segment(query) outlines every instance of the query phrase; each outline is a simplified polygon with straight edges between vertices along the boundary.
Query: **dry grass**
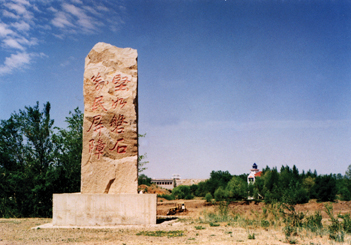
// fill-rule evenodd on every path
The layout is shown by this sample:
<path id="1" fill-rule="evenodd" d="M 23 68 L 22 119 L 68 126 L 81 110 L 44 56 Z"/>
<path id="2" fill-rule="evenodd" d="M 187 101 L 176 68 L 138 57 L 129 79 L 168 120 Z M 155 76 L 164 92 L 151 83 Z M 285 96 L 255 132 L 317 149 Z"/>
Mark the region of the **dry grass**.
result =
<path id="1" fill-rule="evenodd" d="M 339 243 L 329 239 L 329 235 L 326 231 L 312 232 L 305 229 L 298 229 L 296 235 L 292 235 L 287 241 L 283 229 L 284 224 L 266 227 L 257 226 L 258 223 L 246 221 L 262 218 L 264 216 L 261 205 L 246 204 L 230 205 L 227 211 L 227 218 L 219 217 L 217 222 L 209 218 L 212 214 L 212 218 L 221 214 L 217 206 L 207 206 L 203 201 L 189 203 L 189 214 L 187 218 L 162 223 L 156 226 L 138 226 L 126 228 L 108 229 L 30 229 L 33 227 L 51 222 L 51 219 L 28 218 L 29 219 L 0 219 L 0 244 L 253 244 L 257 245 L 272 244 L 288 244 L 290 243 L 311 245 L 342 244 L 351 244 L 351 235 L 345 234 L 344 243 Z M 275 220 L 274 214 L 268 213 L 266 218 L 270 220 Z M 350 203 L 347 203 L 343 210 L 345 214 Z M 327 225 L 328 219 L 323 217 L 323 222 Z M 312 213 L 313 209 L 306 212 Z M 159 206 L 166 206 L 164 203 Z M 335 213 L 339 213 L 336 208 Z"/>

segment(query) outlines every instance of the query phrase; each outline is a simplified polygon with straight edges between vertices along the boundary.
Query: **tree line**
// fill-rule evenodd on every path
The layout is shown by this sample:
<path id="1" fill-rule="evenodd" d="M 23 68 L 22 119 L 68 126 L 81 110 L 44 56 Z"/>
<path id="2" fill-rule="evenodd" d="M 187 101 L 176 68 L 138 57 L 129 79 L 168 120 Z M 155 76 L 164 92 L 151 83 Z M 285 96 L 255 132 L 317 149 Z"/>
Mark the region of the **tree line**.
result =
<path id="1" fill-rule="evenodd" d="M 316 199 L 320 202 L 331 201 L 338 199 L 347 201 L 351 200 L 351 164 L 348 168 L 344 176 L 340 174 L 318 175 L 316 170 L 300 173 L 295 165 L 291 168 L 287 165 L 281 167 L 279 172 L 276 167 L 272 168 L 267 166 L 262 170 L 261 177 L 256 177 L 255 183 L 247 183 L 248 174 L 236 175 L 232 175 L 227 171 L 212 171 L 208 180 L 201 182 L 196 185 L 188 186 L 180 186 L 173 189 L 171 198 L 181 198 L 190 199 L 195 196 L 204 197 L 208 201 L 214 199 L 217 201 L 227 201 L 246 200 L 249 198 L 256 200 L 262 199 L 265 203 L 280 202 L 290 204 L 299 204 L 306 203 L 311 199 Z"/>

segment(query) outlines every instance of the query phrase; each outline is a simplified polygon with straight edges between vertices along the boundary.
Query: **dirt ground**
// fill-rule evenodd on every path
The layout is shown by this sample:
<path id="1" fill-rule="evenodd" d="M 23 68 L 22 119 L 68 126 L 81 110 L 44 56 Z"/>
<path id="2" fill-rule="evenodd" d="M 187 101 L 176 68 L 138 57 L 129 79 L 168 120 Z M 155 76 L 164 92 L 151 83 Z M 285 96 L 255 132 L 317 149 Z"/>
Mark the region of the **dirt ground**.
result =
<path id="1" fill-rule="evenodd" d="M 168 209 L 172 207 L 178 202 L 184 202 L 188 212 L 177 214 L 179 218 L 162 222 L 156 225 L 119 227 L 112 229 L 88 229 L 84 228 L 68 229 L 57 228 L 51 229 L 32 229 L 32 228 L 53 221 L 49 219 L 29 218 L 25 219 L 0 219 L 0 245 L 5 244 L 122 244 L 237 244 L 288 244 L 280 226 L 276 227 L 271 226 L 267 229 L 248 226 L 242 227 L 226 222 L 220 222 L 213 226 L 207 222 L 203 222 L 204 214 L 218 210 L 218 206 L 206 203 L 204 200 L 183 200 L 169 201 L 162 199 L 158 200 L 157 214 L 159 218 L 164 217 Z M 302 229 L 298 235 L 293 237 L 294 244 L 319 245 L 330 244 L 351 244 L 351 236 L 346 234 L 343 243 L 330 240 L 327 233 L 322 233 L 317 236 Z M 229 204 L 229 211 L 237 214 L 248 215 L 256 215 L 262 212 L 263 203 L 245 202 L 238 202 Z M 328 218 L 324 211 L 324 204 L 311 201 L 310 203 L 302 205 L 296 205 L 296 210 L 306 212 L 312 214 L 317 210 L 321 211 L 323 218 L 323 222 L 328 222 Z M 351 202 L 338 202 L 333 204 L 334 210 L 334 214 L 342 213 L 343 214 L 351 212 Z M 254 233 L 254 240 L 252 236 Z"/>

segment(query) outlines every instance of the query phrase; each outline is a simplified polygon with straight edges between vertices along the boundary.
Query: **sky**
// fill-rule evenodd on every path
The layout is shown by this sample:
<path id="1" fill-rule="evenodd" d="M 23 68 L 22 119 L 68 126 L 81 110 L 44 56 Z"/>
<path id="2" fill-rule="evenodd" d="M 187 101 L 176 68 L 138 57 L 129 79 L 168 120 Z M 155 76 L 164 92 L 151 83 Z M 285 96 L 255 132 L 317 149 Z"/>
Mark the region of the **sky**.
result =
<path id="1" fill-rule="evenodd" d="M 5 120 L 26 106 L 34 106 L 38 100 L 42 109 L 47 100 L 51 103 L 51 116 L 55 121 L 55 126 L 66 128 L 65 117 L 77 107 L 84 111 L 83 85 L 84 59 L 96 43 L 103 42 L 123 48 L 130 47 L 138 50 L 138 73 L 139 133 L 147 135 L 140 140 L 140 154 L 147 154 L 148 163 L 144 172 L 148 177 L 169 178 L 178 173 L 182 178 L 209 178 L 211 171 L 227 171 L 236 175 L 249 172 L 254 162 L 261 169 L 266 166 L 279 168 L 283 165 L 296 166 L 300 172 L 316 169 L 318 174 L 340 173 L 344 174 L 351 161 L 351 1 L 239 0 L 135 0 L 131 1 L 91 0 L 0 0 L 0 120 Z"/>

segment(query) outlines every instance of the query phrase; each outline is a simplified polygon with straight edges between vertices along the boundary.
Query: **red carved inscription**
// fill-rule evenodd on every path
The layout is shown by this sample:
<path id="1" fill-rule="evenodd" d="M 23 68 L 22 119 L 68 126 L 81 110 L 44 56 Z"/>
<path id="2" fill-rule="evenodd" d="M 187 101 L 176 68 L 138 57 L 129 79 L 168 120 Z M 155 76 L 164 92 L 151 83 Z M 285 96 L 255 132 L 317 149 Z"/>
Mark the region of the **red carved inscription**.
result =
<path id="1" fill-rule="evenodd" d="M 118 154 L 122 154 L 126 153 L 127 145 L 118 145 L 119 142 L 123 142 L 124 141 L 123 137 L 122 139 L 118 139 L 116 143 L 112 149 L 108 149 L 111 151 L 112 151 L 116 150 Z"/>

